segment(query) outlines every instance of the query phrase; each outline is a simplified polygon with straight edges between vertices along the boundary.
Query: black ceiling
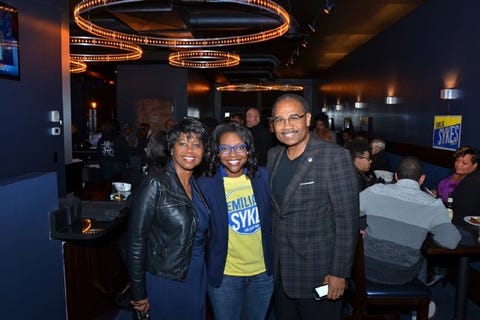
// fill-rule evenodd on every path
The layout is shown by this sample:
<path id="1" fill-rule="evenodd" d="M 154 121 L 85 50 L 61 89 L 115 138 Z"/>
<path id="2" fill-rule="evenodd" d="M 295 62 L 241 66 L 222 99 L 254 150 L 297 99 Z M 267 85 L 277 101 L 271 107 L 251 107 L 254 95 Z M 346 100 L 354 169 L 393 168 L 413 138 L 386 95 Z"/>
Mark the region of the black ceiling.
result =
<path id="1" fill-rule="evenodd" d="M 282 6 L 290 15 L 291 23 L 288 32 L 279 38 L 259 43 L 210 49 L 239 53 L 241 61 L 239 66 L 228 68 L 206 69 L 198 69 L 208 80 L 221 84 L 245 82 L 254 83 L 271 82 L 283 78 L 303 78 L 320 77 L 322 72 L 418 7 L 425 0 L 338 0 L 334 1 L 314 0 L 279 0 L 275 2 Z M 279 21 L 262 11 L 249 9 L 246 5 L 235 4 L 229 1 L 189 0 L 145 0 L 127 2 L 110 6 L 90 12 L 88 18 L 97 25 L 127 34 L 180 38 L 205 38 L 248 34 L 280 25 Z M 168 55 L 176 49 L 148 46 L 142 46 L 144 53 L 142 59 L 127 63 L 159 63 L 164 64 L 168 63 Z M 115 69 L 115 63 L 88 63 L 88 71 L 107 72 Z M 71 36 L 89 35 L 75 24 L 71 18 L 70 30 Z M 332 12 L 328 16 L 322 11 L 327 1 L 334 4 Z M 71 53 L 77 53 L 86 48 L 71 46 Z M 71 11 L 80 0 L 70 0 Z"/>

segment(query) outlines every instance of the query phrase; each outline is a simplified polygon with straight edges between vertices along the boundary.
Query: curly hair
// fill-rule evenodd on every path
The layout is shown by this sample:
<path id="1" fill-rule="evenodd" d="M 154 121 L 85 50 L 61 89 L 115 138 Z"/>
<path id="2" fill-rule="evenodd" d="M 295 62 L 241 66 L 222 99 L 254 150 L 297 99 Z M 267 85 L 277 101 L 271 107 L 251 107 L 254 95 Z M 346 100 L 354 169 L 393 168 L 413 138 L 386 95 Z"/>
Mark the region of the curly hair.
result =
<path id="1" fill-rule="evenodd" d="M 249 129 L 236 123 L 232 122 L 230 123 L 221 124 L 216 127 L 212 133 L 208 143 L 207 154 L 207 169 L 206 176 L 212 177 L 217 171 L 220 164 L 220 159 L 218 149 L 220 138 L 226 133 L 236 133 L 239 137 L 247 146 L 247 160 L 244 167 L 247 169 L 246 177 L 251 178 L 255 176 L 257 169 L 257 164 L 256 153 L 254 145 L 253 137 Z"/>

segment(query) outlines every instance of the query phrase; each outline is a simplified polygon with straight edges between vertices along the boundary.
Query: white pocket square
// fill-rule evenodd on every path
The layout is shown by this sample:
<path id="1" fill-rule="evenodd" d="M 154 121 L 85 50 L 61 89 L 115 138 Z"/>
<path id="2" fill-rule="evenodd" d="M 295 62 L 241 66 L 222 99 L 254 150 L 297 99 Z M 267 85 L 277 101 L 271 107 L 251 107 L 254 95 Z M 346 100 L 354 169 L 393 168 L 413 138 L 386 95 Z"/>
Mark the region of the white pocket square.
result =
<path id="1" fill-rule="evenodd" d="M 311 181 L 307 182 L 303 182 L 299 184 L 300 186 L 305 185 L 315 184 L 314 183 L 314 181 Z"/>

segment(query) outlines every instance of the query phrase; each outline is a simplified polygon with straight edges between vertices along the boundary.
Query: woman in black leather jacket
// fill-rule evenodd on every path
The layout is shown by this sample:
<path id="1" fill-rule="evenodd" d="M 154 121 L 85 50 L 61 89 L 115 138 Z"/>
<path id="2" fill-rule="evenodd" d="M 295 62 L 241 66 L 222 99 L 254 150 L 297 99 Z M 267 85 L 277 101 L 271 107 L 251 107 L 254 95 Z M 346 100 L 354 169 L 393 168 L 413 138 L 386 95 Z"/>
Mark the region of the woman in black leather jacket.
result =
<path id="1" fill-rule="evenodd" d="M 150 312 L 151 319 L 205 319 L 206 273 L 204 251 L 205 239 L 209 221 L 209 213 L 208 208 L 200 192 L 193 174 L 194 170 L 201 164 L 207 139 L 207 130 L 197 119 L 187 118 L 178 123 L 166 133 L 165 138 L 167 149 L 171 156 L 171 160 L 163 170 L 151 170 L 137 189 L 134 196 L 128 231 L 128 263 L 129 277 L 134 308 L 139 311 Z M 148 145 L 152 148 L 159 148 L 154 145 Z"/>

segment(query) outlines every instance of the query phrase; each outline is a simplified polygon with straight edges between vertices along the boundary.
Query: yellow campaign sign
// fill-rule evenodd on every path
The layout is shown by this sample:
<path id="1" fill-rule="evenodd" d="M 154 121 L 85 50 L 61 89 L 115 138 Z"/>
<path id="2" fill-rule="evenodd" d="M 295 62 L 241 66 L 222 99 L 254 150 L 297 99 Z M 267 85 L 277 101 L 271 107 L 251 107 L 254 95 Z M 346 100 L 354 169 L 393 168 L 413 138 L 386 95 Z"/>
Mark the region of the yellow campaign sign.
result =
<path id="1" fill-rule="evenodd" d="M 450 150 L 455 150 L 460 147 L 461 135 L 462 116 L 458 115 L 453 116 L 448 114 L 447 116 L 434 116 L 433 144 L 433 147 L 436 148 Z"/>

